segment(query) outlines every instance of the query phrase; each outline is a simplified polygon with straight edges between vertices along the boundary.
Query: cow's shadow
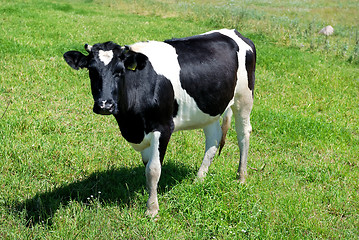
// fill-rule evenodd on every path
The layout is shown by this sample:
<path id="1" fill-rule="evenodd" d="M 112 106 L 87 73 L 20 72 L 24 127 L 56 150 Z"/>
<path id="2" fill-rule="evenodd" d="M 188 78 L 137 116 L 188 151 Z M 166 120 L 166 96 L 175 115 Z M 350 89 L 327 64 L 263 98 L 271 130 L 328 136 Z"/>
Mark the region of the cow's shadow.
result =
<path id="1" fill-rule="evenodd" d="M 53 190 L 37 194 L 33 197 L 22 202 L 16 203 L 10 207 L 17 212 L 22 212 L 21 216 L 25 216 L 26 224 L 29 228 L 39 223 L 43 224 L 52 225 L 52 218 L 60 206 L 66 206 L 72 201 L 77 201 L 86 204 L 90 204 L 95 199 L 106 204 L 111 203 L 120 204 L 129 204 L 137 192 L 144 193 L 146 188 L 145 177 L 145 167 L 125 168 L 115 168 L 100 172 L 96 172 L 84 179 L 56 188 Z M 163 166 L 161 177 L 159 184 L 159 193 L 169 190 L 179 182 L 193 173 L 190 169 L 183 166 L 179 166 L 172 163 L 168 163 Z M 145 201 L 143 205 L 145 209 Z"/>

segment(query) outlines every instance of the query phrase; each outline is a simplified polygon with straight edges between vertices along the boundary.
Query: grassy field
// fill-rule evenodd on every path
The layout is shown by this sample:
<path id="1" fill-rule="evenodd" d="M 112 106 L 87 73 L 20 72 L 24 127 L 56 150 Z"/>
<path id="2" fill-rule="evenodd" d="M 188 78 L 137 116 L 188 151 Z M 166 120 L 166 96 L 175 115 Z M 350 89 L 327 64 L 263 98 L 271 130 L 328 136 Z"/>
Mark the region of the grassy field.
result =
<path id="1" fill-rule="evenodd" d="M 136 0 L 119 1 L 109 0 L 35 0 L 0 1 L 0 239 L 9 239 L 359 239 L 359 7 L 357 1 L 346 0 L 340 1 L 221 1 L 198 0 L 194 1 Z M 249 175 L 246 185 L 237 184 L 235 177 L 239 156 L 234 129 L 230 130 L 227 142 L 220 157 L 216 158 L 205 181 L 193 182 L 204 152 L 203 133 L 199 131 L 175 132 L 168 148 L 159 187 L 160 218 L 155 222 L 145 216 L 146 192 L 144 170 L 140 157 L 122 138 L 114 118 L 92 114 L 92 98 L 86 70 L 75 72 L 62 60 L 62 54 L 69 50 L 83 50 L 83 45 L 111 40 L 122 45 L 145 40 L 161 40 L 192 35 L 223 27 L 237 29 L 256 43 L 258 57 L 254 107 L 252 115 L 253 131 L 249 156 Z M 329 24 L 335 28 L 335 35 L 327 37 L 318 34 L 319 29 Z"/>

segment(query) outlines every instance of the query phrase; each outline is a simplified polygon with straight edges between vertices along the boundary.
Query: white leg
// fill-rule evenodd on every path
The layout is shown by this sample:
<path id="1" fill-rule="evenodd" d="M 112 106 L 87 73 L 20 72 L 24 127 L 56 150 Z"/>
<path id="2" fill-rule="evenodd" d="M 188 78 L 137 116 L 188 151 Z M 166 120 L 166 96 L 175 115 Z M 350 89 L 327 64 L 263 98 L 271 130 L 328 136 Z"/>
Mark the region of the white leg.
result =
<path id="1" fill-rule="evenodd" d="M 206 137 L 205 155 L 204 156 L 203 161 L 199 170 L 197 176 L 200 180 L 204 178 L 208 171 L 209 166 L 210 166 L 217 151 L 219 143 L 221 139 L 222 135 L 222 131 L 218 120 L 212 124 L 204 128 L 205 137 Z"/>
<path id="2" fill-rule="evenodd" d="M 151 141 L 150 147 L 145 149 L 141 153 L 143 160 L 146 165 L 146 171 L 145 169 L 146 177 L 146 182 L 149 194 L 149 198 L 147 202 L 147 209 L 146 214 L 154 218 L 158 214 L 159 206 L 157 196 L 157 188 L 158 182 L 160 178 L 161 172 L 161 164 L 159 148 L 159 141 L 161 134 L 160 132 L 154 132 Z"/>
<path id="3" fill-rule="evenodd" d="M 146 166 L 150 159 L 152 155 L 152 151 L 151 147 L 149 147 L 141 151 L 142 160 L 145 166 Z"/>
<path id="4" fill-rule="evenodd" d="M 252 129 L 250 122 L 250 113 L 253 105 L 253 101 L 251 97 L 246 97 L 248 98 L 244 99 L 248 101 L 241 101 L 239 107 L 237 105 L 237 109 L 233 109 L 235 117 L 235 129 L 236 129 L 238 145 L 240 149 L 240 160 L 238 169 L 237 174 L 240 182 L 244 184 L 247 173 L 247 159 L 249 147 L 249 140 Z"/>

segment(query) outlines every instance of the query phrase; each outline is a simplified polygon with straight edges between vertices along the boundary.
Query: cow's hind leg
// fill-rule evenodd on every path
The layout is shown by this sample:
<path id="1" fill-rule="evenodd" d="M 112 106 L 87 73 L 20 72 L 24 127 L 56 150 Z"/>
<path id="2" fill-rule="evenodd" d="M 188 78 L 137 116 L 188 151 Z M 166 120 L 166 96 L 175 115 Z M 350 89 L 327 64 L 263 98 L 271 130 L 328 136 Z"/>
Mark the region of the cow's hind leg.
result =
<path id="1" fill-rule="evenodd" d="M 222 131 L 222 135 L 219 148 L 219 152 L 218 155 L 220 155 L 223 148 L 225 144 L 226 137 L 229 127 L 230 129 L 232 116 L 233 114 L 231 108 L 228 108 L 224 114 L 223 117 L 222 128 L 221 126 Z"/>
<path id="2" fill-rule="evenodd" d="M 235 101 L 235 103 L 232 107 L 235 119 L 235 129 L 236 129 L 238 145 L 240 150 L 240 160 L 238 169 L 237 174 L 238 178 L 241 183 L 244 183 L 247 175 L 247 159 L 249 148 L 249 140 L 252 129 L 250 122 L 250 115 L 252 108 L 253 104 L 253 100 L 251 92 L 247 92 L 249 93 L 241 96 L 238 101 Z"/>
<path id="3" fill-rule="evenodd" d="M 203 129 L 205 134 L 206 139 L 205 154 L 201 165 L 197 175 L 198 179 L 201 180 L 205 177 L 216 153 L 222 136 L 222 131 L 218 120 L 210 125 L 207 126 Z"/>

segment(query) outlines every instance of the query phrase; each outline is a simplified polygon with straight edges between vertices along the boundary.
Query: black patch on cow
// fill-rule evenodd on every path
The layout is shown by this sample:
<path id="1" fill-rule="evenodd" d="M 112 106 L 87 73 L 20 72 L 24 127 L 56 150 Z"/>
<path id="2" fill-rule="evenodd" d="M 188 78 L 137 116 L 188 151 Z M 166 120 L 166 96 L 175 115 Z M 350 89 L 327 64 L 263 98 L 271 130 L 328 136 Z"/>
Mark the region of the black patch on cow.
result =
<path id="1" fill-rule="evenodd" d="M 248 77 L 248 86 L 251 91 L 252 89 L 252 95 L 253 93 L 255 82 L 255 75 L 256 55 L 256 49 L 254 44 L 250 39 L 246 38 L 240 34 L 236 29 L 235 31 L 236 35 L 240 38 L 247 44 L 252 48 L 253 52 L 251 51 L 247 51 L 246 54 L 246 59 L 245 61 L 246 69 Z"/>
<path id="2" fill-rule="evenodd" d="M 173 118 L 175 118 L 176 117 L 178 113 L 179 105 L 177 101 L 175 99 L 173 109 Z"/>
<path id="3" fill-rule="evenodd" d="M 160 131 L 162 135 L 164 131 L 169 131 L 169 135 L 173 132 L 174 126 L 172 118 L 175 106 L 174 91 L 171 82 L 163 76 L 156 73 L 148 60 L 143 69 L 134 71 L 130 70 L 126 70 L 124 79 L 120 84 L 120 94 L 118 104 L 119 112 L 115 116 L 124 138 L 129 142 L 137 144 L 141 143 L 145 134 L 155 131 Z"/>
<path id="4" fill-rule="evenodd" d="M 246 51 L 246 58 L 245 63 L 248 79 L 248 88 L 252 91 L 252 95 L 253 93 L 255 82 L 255 54 L 251 51 Z"/>
<path id="5" fill-rule="evenodd" d="M 180 76 L 181 85 L 196 102 L 199 108 L 205 113 L 215 116 L 223 113 L 228 105 L 229 101 L 233 98 L 237 77 L 238 61 L 237 56 L 238 46 L 232 39 L 219 33 L 212 33 L 210 34 L 201 35 L 180 39 L 167 40 L 165 42 L 173 46 L 176 50 L 180 67 L 181 67 Z"/>

